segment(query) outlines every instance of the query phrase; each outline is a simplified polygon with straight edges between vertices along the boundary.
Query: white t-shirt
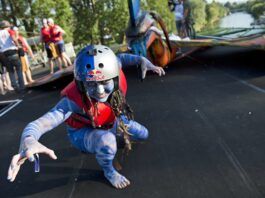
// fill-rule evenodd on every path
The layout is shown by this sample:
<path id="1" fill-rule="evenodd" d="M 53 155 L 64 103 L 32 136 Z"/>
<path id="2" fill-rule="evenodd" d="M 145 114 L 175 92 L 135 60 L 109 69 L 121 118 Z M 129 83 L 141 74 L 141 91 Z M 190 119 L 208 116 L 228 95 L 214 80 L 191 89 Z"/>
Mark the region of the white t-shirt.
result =
<path id="1" fill-rule="evenodd" d="M 183 19 L 184 17 L 184 10 L 183 3 L 178 3 L 177 5 L 176 3 L 174 14 L 175 12 L 175 17 L 176 21 L 179 21 Z"/>
<path id="2" fill-rule="evenodd" d="M 0 30 L 0 52 L 4 52 L 8 50 L 10 50 L 17 49 L 17 48 L 12 39 L 8 31 L 9 30 L 4 29 L 2 30 Z"/>

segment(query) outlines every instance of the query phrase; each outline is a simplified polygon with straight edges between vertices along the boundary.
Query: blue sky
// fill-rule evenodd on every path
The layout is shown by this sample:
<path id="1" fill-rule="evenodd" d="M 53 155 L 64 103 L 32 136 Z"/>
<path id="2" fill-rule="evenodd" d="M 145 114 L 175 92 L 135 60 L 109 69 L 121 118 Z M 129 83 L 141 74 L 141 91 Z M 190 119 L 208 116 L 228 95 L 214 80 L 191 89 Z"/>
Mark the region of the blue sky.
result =
<path id="1" fill-rule="evenodd" d="M 223 3 L 229 2 L 228 1 L 232 3 L 234 2 L 243 3 L 241 2 L 245 2 L 248 0 L 215 0 L 215 1 Z M 209 1 L 209 3 L 213 1 L 213 0 L 207 0 L 208 3 Z"/>

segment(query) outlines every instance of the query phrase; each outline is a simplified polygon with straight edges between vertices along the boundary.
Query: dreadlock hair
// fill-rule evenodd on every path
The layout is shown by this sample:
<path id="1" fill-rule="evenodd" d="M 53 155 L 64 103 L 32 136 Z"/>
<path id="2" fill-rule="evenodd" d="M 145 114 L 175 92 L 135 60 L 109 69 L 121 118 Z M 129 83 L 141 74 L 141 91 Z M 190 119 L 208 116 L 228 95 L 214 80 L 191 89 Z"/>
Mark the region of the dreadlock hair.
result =
<path id="1" fill-rule="evenodd" d="M 114 90 L 110 96 L 109 97 L 108 101 L 114 113 L 116 118 L 120 118 L 121 115 L 125 115 L 129 120 L 134 120 L 133 111 L 130 106 L 127 102 L 124 95 L 119 89 L 118 77 L 114 79 Z M 93 128 L 96 128 L 94 119 L 95 115 L 96 112 L 97 114 L 97 102 L 95 105 L 92 102 L 91 98 L 86 94 L 86 91 L 84 85 L 81 81 L 75 80 L 76 83 L 79 91 L 81 93 L 82 101 L 85 106 L 90 107 L 93 105 L 95 106 L 91 109 L 95 109 L 95 111 L 91 111 L 85 112 L 88 116 L 90 121 Z M 124 139 L 125 147 L 126 150 L 129 151 L 131 150 L 131 146 L 130 137 L 128 136 L 132 135 L 128 132 L 128 127 L 127 127 L 122 119 L 119 119 L 117 129 L 117 133 L 122 134 Z M 85 111 L 84 108 L 83 111 Z"/>

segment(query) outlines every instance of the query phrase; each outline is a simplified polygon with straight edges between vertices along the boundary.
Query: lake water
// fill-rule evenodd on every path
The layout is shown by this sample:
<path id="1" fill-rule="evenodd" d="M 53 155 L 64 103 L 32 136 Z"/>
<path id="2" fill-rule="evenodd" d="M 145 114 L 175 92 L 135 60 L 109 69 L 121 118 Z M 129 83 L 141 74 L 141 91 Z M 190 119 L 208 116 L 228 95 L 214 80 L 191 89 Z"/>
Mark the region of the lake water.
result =
<path id="1" fill-rule="evenodd" d="M 254 18 L 249 14 L 245 12 L 236 12 L 238 13 L 233 13 L 223 18 L 220 23 L 220 27 L 225 28 L 250 28 L 252 23 L 254 22 Z"/>

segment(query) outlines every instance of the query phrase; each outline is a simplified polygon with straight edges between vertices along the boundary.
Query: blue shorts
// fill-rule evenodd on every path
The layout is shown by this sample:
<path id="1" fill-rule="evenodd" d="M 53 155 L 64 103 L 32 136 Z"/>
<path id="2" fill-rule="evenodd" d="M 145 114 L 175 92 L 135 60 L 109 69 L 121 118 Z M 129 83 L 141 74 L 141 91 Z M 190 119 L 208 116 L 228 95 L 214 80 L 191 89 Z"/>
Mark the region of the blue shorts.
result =
<path id="1" fill-rule="evenodd" d="M 45 48 L 47 55 L 47 56 L 49 59 L 53 58 L 52 52 L 50 48 L 48 43 L 45 43 Z"/>
<path id="2" fill-rule="evenodd" d="M 55 44 L 57 48 L 59 53 L 62 54 L 64 51 L 65 53 L 65 46 L 64 41 L 59 41 L 55 43 Z"/>
<path id="3" fill-rule="evenodd" d="M 116 121 L 113 127 L 113 128 L 107 130 L 101 129 L 96 129 L 88 127 L 79 129 L 75 129 L 70 127 L 67 128 L 68 134 L 68 136 L 72 145 L 78 149 L 84 152 L 93 153 L 95 152 L 95 149 L 98 145 L 97 141 L 99 140 L 101 136 L 108 133 L 112 133 L 116 137 L 116 141 L 119 139 L 123 139 L 121 135 L 122 134 L 117 134 L 117 123 Z M 131 136 L 132 140 L 143 140 L 147 139 L 148 135 L 148 130 L 143 126 L 135 121 L 130 120 L 128 124 L 129 128 L 128 132 L 132 135 Z"/>
<path id="4" fill-rule="evenodd" d="M 72 145 L 76 148 L 83 152 L 94 153 L 95 145 L 96 144 L 95 140 L 96 140 L 98 135 L 101 135 L 101 133 L 107 133 L 109 132 L 114 134 L 115 136 L 115 131 L 114 133 L 112 132 L 116 129 L 115 128 L 108 130 L 102 130 L 86 127 L 88 128 L 82 128 L 77 130 L 73 128 L 69 127 L 67 128 L 68 134 L 68 136 Z"/>

